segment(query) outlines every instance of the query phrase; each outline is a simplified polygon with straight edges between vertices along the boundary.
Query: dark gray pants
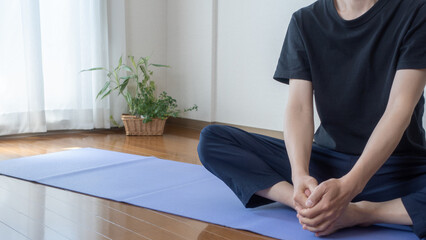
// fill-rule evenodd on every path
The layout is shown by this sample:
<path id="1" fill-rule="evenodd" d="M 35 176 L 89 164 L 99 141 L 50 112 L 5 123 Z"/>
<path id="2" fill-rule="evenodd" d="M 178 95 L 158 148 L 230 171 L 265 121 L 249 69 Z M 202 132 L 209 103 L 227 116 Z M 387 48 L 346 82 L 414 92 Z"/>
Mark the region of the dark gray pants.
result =
<path id="1" fill-rule="evenodd" d="M 210 125 L 202 130 L 198 147 L 199 158 L 207 169 L 228 185 L 246 207 L 254 207 L 269 203 L 269 200 L 253 194 L 258 191 L 266 189 L 281 181 L 291 182 L 291 169 L 286 150 L 284 140 L 247 132 L 230 126 Z M 405 207 L 414 223 L 413 228 L 415 233 L 421 238 L 426 237 L 426 157 L 412 156 L 392 156 L 387 161 L 371 179 L 361 193 L 353 199 L 354 202 L 364 200 L 378 202 L 401 198 Z M 320 182 L 332 178 L 339 178 L 352 169 L 359 156 L 345 154 L 333 151 L 314 144 L 312 151 L 310 165 L 310 174 Z"/>

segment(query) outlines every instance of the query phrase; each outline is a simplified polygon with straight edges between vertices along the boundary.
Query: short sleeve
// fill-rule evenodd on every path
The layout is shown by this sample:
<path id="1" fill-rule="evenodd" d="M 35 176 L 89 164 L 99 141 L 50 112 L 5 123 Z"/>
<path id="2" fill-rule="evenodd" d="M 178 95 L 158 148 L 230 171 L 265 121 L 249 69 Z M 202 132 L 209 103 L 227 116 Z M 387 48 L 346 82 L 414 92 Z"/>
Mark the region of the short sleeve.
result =
<path id="1" fill-rule="evenodd" d="M 297 24 L 294 14 L 288 27 L 288 28 L 278 63 L 275 73 L 273 77 L 276 80 L 288 84 L 290 79 L 300 79 L 307 80 L 311 81 L 310 67 L 305 47 L 304 42 Z"/>
<path id="2" fill-rule="evenodd" d="M 401 46 L 399 50 L 399 57 L 397 65 L 397 69 L 421 69 L 426 68 L 426 5 L 422 5 L 418 10 L 408 30 L 405 35 Z"/>

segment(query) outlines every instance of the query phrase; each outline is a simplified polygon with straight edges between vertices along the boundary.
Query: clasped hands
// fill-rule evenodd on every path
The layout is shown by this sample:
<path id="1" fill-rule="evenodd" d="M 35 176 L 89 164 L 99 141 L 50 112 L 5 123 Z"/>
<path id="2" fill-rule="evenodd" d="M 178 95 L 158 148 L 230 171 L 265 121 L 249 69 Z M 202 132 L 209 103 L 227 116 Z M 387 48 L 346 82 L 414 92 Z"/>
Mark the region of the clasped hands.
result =
<path id="1" fill-rule="evenodd" d="M 344 177 L 337 179 L 330 179 L 319 184 L 315 178 L 306 175 L 304 176 L 298 177 L 293 181 L 294 189 L 294 196 L 293 194 L 294 205 L 297 212 L 297 216 L 304 229 L 314 232 L 316 236 L 324 236 L 333 232 L 333 227 L 337 220 L 344 212 L 350 202 L 356 194 L 356 192 L 352 186 L 348 183 Z"/>

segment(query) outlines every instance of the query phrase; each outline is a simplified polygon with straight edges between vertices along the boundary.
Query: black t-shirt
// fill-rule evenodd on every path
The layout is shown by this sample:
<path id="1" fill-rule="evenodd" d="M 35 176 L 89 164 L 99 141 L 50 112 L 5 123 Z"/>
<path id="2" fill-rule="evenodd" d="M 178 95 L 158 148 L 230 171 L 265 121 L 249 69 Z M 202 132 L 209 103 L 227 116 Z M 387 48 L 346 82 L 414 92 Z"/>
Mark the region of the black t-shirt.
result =
<path id="1" fill-rule="evenodd" d="M 348 21 L 343 19 L 339 16 L 332 0 L 320 0 L 294 13 L 290 22 L 274 78 L 279 81 L 288 84 L 289 79 L 300 79 L 312 81 L 316 105 L 321 123 L 315 134 L 315 142 L 320 145 L 340 152 L 357 155 L 361 154 L 370 136 L 385 110 L 396 71 L 400 69 L 419 69 L 426 68 L 426 0 L 380 0 L 368 11 L 358 18 Z M 424 97 L 419 100 L 412 116 L 410 123 L 393 155 L 426 155 L 425 133 L 422 124 L 422 118 L 424 110 Z"/>

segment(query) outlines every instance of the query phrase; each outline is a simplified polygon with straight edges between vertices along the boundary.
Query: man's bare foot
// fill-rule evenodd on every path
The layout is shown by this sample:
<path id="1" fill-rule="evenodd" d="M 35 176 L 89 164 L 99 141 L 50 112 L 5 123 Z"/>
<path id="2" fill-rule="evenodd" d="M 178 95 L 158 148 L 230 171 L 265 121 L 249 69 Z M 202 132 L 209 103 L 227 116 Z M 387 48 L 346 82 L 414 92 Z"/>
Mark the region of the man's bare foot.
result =
<path id="1" fill-rule="evenodd" d="M 372 224 L 369 219 L 369 213 L 370 215 L 369 206 L 366 202 L 358 202 L 356 203 L 350 203 L 343 214 L 336 220 L 334 224 L 329 227 L 329 228 L 322 232 L 317 232 L 315 236 L 325 236 L 335 232 L 340 229 L 356 226 L 368 226 Z"/>

